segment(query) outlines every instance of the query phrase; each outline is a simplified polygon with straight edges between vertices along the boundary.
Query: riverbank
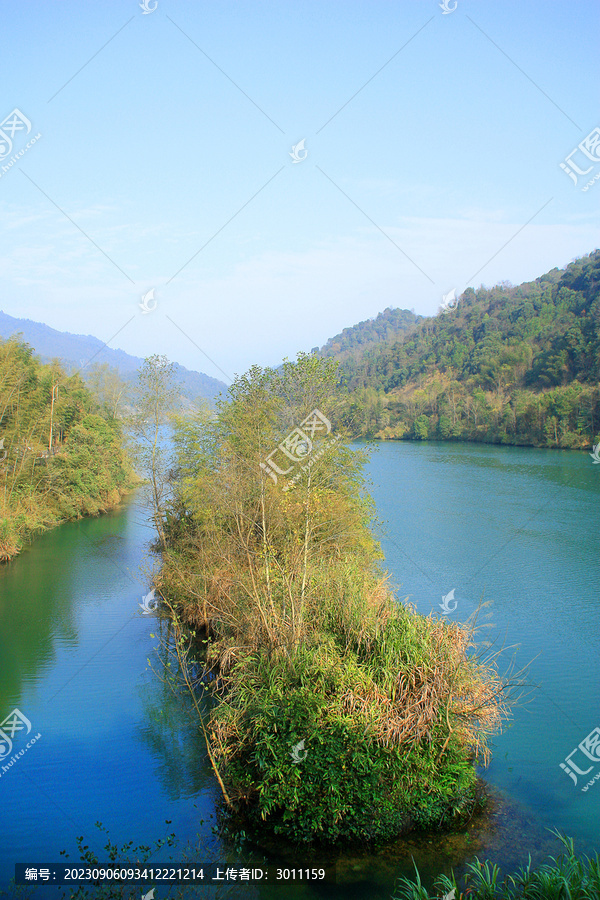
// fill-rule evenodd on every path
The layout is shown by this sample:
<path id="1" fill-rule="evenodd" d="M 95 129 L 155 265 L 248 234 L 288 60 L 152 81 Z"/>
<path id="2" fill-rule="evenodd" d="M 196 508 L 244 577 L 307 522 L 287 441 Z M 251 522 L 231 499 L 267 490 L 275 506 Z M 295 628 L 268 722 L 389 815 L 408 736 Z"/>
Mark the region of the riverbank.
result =
<path id="1" fill-rule="evenodd" d="M 95 399 L 78 374 L 68 376 L 58 364 L 42 365 L 27 345 L 16 339 L 0 340 L 0 561 L 5 562 L 15 557 L 32 537 L 67 521 L 101 513 L 114 508 L 137 481 L 124 447 L 121 423 Z"/>
<path id="2" fill-rule="evenodd" d="M 580 900 L 597 900 L 600 895 L 600 855 L 596 854 L 590 858 L 576 854 L 573 840 L 555 832 L 562 845 L 562 852 L 556 856 L 550 856 L 548 861 L 538 867 L 534 866 L 530 857 L 526 864 L 513 873 L 504 875 L 498 865 L 492 860 L 481 861 L 477 857 L 467 865 L 464 873 L 460 878 L 454 873 L 438 876 L 433 887 L 429 890 L 422 884 L 421 875 L 417 866 L 415 876 L 399 878 L 392 900 L 438 900 L 442 893 L 445 900 L 546 900 L 564 900 L 571 897 Z"/>
<path id="3" fill-rule="evenodd" d="M 386 310 L 373 322 L 363 322 L 332 339 L 321 352 L 340 359 L 341 376 L 346 392 L 344 416 L 356 435 L 374 437 L 472 441 L 506 445 L 589 450 L 600 441 L 600 251 L 596 250 L 560 270 L 556 269 L 518 287 L 505 284 L 475 290 L 470 287 L 434 317 L 418 318 L 406 311 Z"/>
<path id="4" fill-rule="evenodd" d="M 124 486 L 114 487 L 105 494 L 94 497 L 88 496 L 79 504 L 74 513 L 67 516 L 61 516 L 49 507 L 36 507 L 29 502 L 25 511 L 17 510 L 11 515 L 0 519 L 0 563 L 8 563 L 17 556 L 38 536 L 67 522 L 91 516 L 97 516 L 117 509 L 123 501 L 136 490 L 141 481 L 130 479 Z"/>
<path id="5" fill-rule="evenodd" d="M 502 392 L 480 389 L 471 393 L 443 372 L 422 376 L 418 390 L 415 385 L 398 388 L 388 394 L 377 395 L 377 403 L 364 391 L 357 390 L 353 400 L 359 407 L 366 402 L 375 403 L 370 420 L 375 424 L 361 430 L 361 436 L 383 441 L 391 440 L 477 443 L 545 449 L 569 449 L 590 452 L 600 441 L 600 384 L 585 385 L 574 382 L 570 385 L 535 391 L 523 388 Z M 364 417 L 369 421 L 367 410 Z"/>

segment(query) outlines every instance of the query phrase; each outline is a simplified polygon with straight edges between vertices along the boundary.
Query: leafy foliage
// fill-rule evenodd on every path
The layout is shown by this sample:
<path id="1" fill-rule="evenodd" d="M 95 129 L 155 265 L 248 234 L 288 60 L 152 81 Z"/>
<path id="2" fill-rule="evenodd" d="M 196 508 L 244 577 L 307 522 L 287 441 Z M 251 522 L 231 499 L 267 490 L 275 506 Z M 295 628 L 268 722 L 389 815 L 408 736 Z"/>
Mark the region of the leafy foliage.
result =
<path id="1" fill-rule="evenodd" d="M 221 403 L 218 418 L 181 422 L 178 430 L 179 466 L 171 512 L 165 528 L 166 546 L 158 588 L 179 621 L 208 640 L 204 656 L 205 672 L 218 697 L 207 726 L 210 759 L 217 765 L 225 800 L 256 830 L 264 829 L 300 841 L 374 840 L 390 837 L 415 827 L 442 827 L 472 811 L 476 798 L 474 761 L 489 759 L 488 740 L 506 713 L 504 686 L 492 662 L 473 655 L 473 630 L 444 620 L 425 618 L 396 600 L 377 564 L 381 554 L 370 530 L 374 510 L 361 473 L 366 456 L 345 446 L 342 434 L 314 436 L 314 460 L 319 446 L 325 452 L 313 466 L 307 463 L 289 491 L 281 475 L 276 483 L 260 464 L 314 408 L 336 420 L 340 406 L 335 362 L 303 354 L 277 371 L 255 368 L 232 385 L 230 403 Z"/>
<path id="2" fill-rule="evenodd" d="M 374 318 L 363 321 L 351 327 L 343 329 L 341 333 L 330 339 L 321 350 L 320 355 L 327 357 L 343 358 L 356 355 L 366 349 L 382 343 L 391 344 L 398 340 L 403 334 L 409 332 L 422 318 L 411 311 L 402 309 L 388 307 Z"/>
<path id="3" fill-rule="evenodd" d="M 8 559 L 15 555 L 31 535 L 68 519 L 97 513 L 116 505 L 131 482 L 132 474 L 123 448 L 120 424 L 104 407 L 100 406 L 78 375 L 67 376 L 58 363 L 43 365 L 34 357 L 31 348 L 16 339 L 0 340 L 0 522 L 0 559 Z"/>
<path id="4" fill-rule="evenodd" d="M 344 356 L 341 345 L 336 354 L 341 360 L 342 379 L 347 395 L 345 419 L 359 433 L 383 438 L 465 440 L 538 446 L 587 448 L 600 437 L 600 250 L 569 264 L 563 271 L 555 269 L 534 281 L 516 286 L 501 284 L 489 289 L 465 290 L 455 308 L 419 322 L 392 345 L 381 344 Z M 331 341 L 321 353 L 332 353 Z"/>
<path id="5" fill-rule="evenodd" d="M 166 357 L 155 354 L 147 358 L 138 373 L 138 383 L 134 394 L 135 410 L 129 418 L 136 460 L 149 483 L 150 503 L 152 517 L 158 536 L 158 546 L 165 548 L 164 519 L 164 509 L 169 487 L 169 454 L 164 450 L 161 432 L 168 422 L 175 406 L 178 390 L 175 383 L 174 366 Z"/>

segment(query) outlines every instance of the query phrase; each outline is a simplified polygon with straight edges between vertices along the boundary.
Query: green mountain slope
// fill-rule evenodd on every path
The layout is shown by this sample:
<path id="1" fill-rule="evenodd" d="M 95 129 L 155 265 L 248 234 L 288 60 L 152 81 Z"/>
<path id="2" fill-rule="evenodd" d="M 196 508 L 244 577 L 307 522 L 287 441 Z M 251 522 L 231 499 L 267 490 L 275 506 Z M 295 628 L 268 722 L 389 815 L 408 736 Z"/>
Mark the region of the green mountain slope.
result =
<path id="1" fill-rule="evenodd" d="M 534 281 L 515 286 L 504 284 L 489 289 L 465 290 L 455 308 L 418 322 L 409 333 L 393 343 L 372 346 L 350 356 L 337 352 L 348 397 L 347 418 L 358 434 L 397 439 L 453 439 L 554 447 L 588 447 L 600 438 L 600 250 L 571 263 L 563 270 L 554 269 Z"/>
<path id="2" fill-rule="evenodd" d="M 417 316 L 411 311 L 405 309 L 389 308 L 378 314 L 376 318 L 363 321 L 351 327 L 345 328 L 341 333 L 330 339 L 319 352 L 320 356 L 328 357 L 332 356 L 341 359 L 358 356 L 376 345 L 394 343 L 411 330 L 423 317 Z"/>

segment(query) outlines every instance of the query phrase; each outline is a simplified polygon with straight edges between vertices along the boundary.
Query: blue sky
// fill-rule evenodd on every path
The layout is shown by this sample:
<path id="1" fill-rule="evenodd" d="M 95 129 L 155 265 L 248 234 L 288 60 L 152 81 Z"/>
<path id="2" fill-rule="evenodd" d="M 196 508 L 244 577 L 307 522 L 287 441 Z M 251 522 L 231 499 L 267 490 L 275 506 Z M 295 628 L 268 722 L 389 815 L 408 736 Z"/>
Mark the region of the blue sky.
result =
<path id="1" fill-rule="evenodd" d="M 581 190 L 600 168 L 600 158 L 572 157 L 580 168 L 593 168 L 576 186 L 559 165 L 600 123 L 596 76 L 600 7 L 597 0 L 562 2 L 448 0 L 453 12 L 444 15 L 438 0 L 395 2 L 263 2 L 203 4 L 173 0 L 147 0 L 154 12 L 144 14 L 137 0 L 26 2 L 3 11 L 3 62 L 0 121 L 18 108 L 31 123 L 31 132 L 16 131 L 11 154 L 0 161 L 0 310 L 77 333 L 90 333 L 139 357 L 159 353 L 221 379 L 245 371 L 251 364 L 273 365 L 392 305 L 434 315 L 449 289 L 527 280 L 598 247 L 600 182 Z M 145 315 L 137 304 L 154 287 L 157 308 Z M 295 164 L 289 151 L 303 139 L 306 157 Z M 42 136 L 4 171 L 3 167 L 38 133 Z"/>

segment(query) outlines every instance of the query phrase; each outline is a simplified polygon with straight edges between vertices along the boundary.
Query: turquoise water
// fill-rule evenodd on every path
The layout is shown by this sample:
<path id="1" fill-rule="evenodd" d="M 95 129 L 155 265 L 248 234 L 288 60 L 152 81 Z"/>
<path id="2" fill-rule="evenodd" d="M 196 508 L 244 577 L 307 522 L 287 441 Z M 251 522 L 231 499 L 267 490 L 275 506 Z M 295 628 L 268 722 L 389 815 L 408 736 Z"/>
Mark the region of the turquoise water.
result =
<path id="1" fill-rule="evenodd" d="M 515 710 L 511 726 L 495 739 L 494 759 L 483 776 L 497 787 L 530 806 L 540 824 L 563 830 L 588 850 L 600 851 L 600 787 L 583 793 L 564 772 L 558 764 L 600 723 L 600 680 L 597 673 L 600 654 L 600 467 L 594 466 L 588 454 L 477 445 L 396 443 L 380 445 L 371 463 L 372 489 L 383 524 L 382 543 L 388 567 L 395 577 L 400 598 L 408 597 L 423 614 L 442 615 L 441 600 L 453 589 L 456 610 L 447 616 L 464 622 L 482 601 L 491 604 L 480 611 L 482 637 L 505 649 L 502 656 L 508 666 L 514 655 L 517 670 L 528 664 L 527 677 L 533 688 Z M 572 759 L 584 770 L 592 764 L 579 754 Z"/>
<path id="2" fill-rule="evenodd" d="M 147 662 L 154 657 L 156 619 L 143 615 L 139 606 L 149 583 L 140 570 L 151 531 L 143 522 L 144 513 L 135 501 L 116 513 L 65 525 L 37 539 L 29 549 L 0 572 L 0 708 L 7 713 L 16 707 L 29 719 L 39 740 L 0 777 L 0 800 L 8 815 L 8 840 L 0 842 L 0 885 L 13 876 L 15 861 L 59 862 L 61 849 L 70 851 L 70 861 L 79 862 L 74 837 L 81 836 L 100 852 L 106 842 L 93 824 L 100 820 L 109 830 L 112 841 L 150 844 L 172 832 L 192 836 L 203 829 L 198 822 L 204 817 L 208 837 L 216 790 L 207 768 L 197 762 L 205 756 L 188 706 L 155 677 Z"/>
<path id="3" fill-rule="evenodd" d="M 573 837 L 582 852 L 600 851 L 600 781 L 584 794 L 558 765 L 600 722 L 600 689 L 597 664 L 600 647 L 599 467 L 586 454 L 472 445 L 387 443 L 378 447 L 369 466 L 387 564 L 402 599 L 406 597 L 423 613 L 441 615 L 441 599 L 453 590 L 456 608 L 447 616 L 464 622 L 483 600 L 491 602 L 479 615 L 488 626 L 481 634 L 503 650 L 501 668 L 514 658 L 517 670 L 528 664 L 529 696 L 516 708 L 509 728 L 495 738 L 493 763 L 482 774 L 498 795 L 489 820 L 470 823 L 468 837 L 420 838 L 370 852 L 356 851 L 337 855 L 340 884 L 310 888 L 260 888 L 260 897 L 389 897 L 396 874 L 411 871 L 412 855 L 429 875 L 467 862 L 475 852 L 492 855 L 509 868 L 556 848 L 544 828 L 555 826 Z M 211 831 L 218 788 L 206 762 L 202 739 L 185 698 L 177 697 L 154 675 L 157 622 L 138 607 L 148 589 L 151 564 L 145 550 L 152 534 L 137 496 L 114 514 L 66 525 L 41 537 L 11 564 L 0 568 L 0 720 L 17 707 L 41 736 L 0 778 L 4 838 L 0 843 L 0 886 L 9 882 L 16 862 L 58 863 L 63 848 L 78 863 L 75 838 L 79 834 L 106 860 L 96 820 L 108 828 L 112 841 L 150 844 L 174 831 L 180 849 L 158 851 L 152 861 L 183 858 L 182 848 L 189 840 L 197 847 L 196 860 L 225 859 L 226 852 Z M 280 846 L 266 856 L 306 864 L 306 856 Z M 249 850 L 227 856 L 242 866 Z M 25 737 L 15 736 L 15 752 L 24 747 Z M 155 897 L 166 897 L 166 888 L 158 887 Z M 572 759 L 585 769 L 580 754 Z M 46 887 L 39 896 L 55 893 Z"/>

